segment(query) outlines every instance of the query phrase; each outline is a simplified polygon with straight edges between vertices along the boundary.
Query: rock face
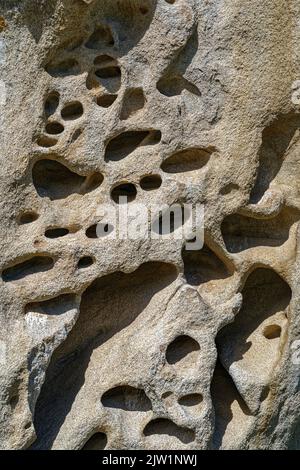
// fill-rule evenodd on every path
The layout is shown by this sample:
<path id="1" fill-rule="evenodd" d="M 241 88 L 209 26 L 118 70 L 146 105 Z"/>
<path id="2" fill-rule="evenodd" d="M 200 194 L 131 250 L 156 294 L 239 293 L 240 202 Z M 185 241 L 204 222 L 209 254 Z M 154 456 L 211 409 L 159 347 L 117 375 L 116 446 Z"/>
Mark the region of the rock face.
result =
<path id="1" fill-rule="evenodd" d="M 1 0 L 0 13 L 1 266 L 0 391 L 0 448 L 7 449 L 300 449 L 300 260 L 299 256 L 300 184 L 300 5 L 298 0 L 94 0 Z M 112 236 L 118 229 L 112 208 L 120 208 L 120 195 L 126 195 L 130 204 L 201 204 L 204 208 L 204 247 L 195 250 L 187 248 L 191 239 L 160 235 L 154 238 Z"/>

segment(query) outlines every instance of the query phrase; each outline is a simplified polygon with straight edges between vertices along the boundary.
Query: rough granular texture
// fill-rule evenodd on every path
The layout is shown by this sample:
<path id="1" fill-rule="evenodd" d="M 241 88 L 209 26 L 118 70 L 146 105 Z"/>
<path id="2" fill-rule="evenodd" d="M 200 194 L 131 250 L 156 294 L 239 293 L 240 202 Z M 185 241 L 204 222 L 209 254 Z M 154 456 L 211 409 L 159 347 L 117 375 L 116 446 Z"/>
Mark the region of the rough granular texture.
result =
<path id="1" fill-rule="evenodd" d="M 298 0 L 0 0 L 0 200 L 1 207 L 0 448 L 11 449 L 300 449 L 300 293 L 299 240 L 300 200 L 300 5 Z M 117 207 L 120 194 L 142 204 L 204 204 L 205 213 L 205 244 L 202 250 L 190 251 L 181 238 L 129 239 L 108 236 L 117 228 L 107 205 Z M 101 238 L 97 236 L 97 224 L 104 227 Z"/>

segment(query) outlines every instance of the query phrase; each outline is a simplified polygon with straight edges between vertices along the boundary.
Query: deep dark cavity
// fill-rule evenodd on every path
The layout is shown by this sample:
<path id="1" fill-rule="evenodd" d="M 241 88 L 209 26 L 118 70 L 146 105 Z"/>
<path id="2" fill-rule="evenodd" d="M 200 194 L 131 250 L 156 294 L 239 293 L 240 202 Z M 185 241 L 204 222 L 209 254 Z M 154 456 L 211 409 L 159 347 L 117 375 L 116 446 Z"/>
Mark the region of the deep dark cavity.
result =
<path id="1" fill-rule="evenodd" d="M 107 444 L 107 437 L 105 433 L 101 432 L 97 432 L 90 438 L 82 448 L 82 450 L 90 450 L 88 451 L 95 450 L 104 450 Z"/>
<path id="2" fill-rule="evenodd" d="M 80 118 L 83 114 L 83 108 L 82 104 L 78 101 L 74 101 L 74 102 L 66 104 L 63 108 L 61 112 L 61 115 L 64 120 L 75 120 Z"/>
<path id="3" fill-rule="evenodd" d="M 58 238 L 63 237 L 69 234 L 69 230 L 65 228 L 51 228 L 46 230 L 45 235 L 47 238 L 54 239 Z"/>
<path id="4" fill-rule="evenodd" d="M 60 95 L 59 94 L 59 93 L 54 91 L 49 94 L 45 102 L 44 109 L 46 118 L 47 118 L 55 113 L 56 109 L 58 108 Z"/>
<path id="5" fill-rule="evenodd" d="M 161 139 L 161 132 L 156 130 L 145 130 L 143 131 L 128 131 L 120 134 L 109 141 L 106 147 L 105 156 L 105 161 L 109 161 L 116 162 L 121 160 L 129 155 L 133 152 L 138 148 L 142 146 L 155 145 L 159 143 Z"/>
<path id="6" fill-rule="evenodd" d="M 94 261 L 94 259 L 92 257 L 88 256 L 84 257 L 82 257 L 78 262 L 78 266 L 77 264 L 78 269 L 85 269 L 93 265 Z"/>
<path id="7" fill-rule="evenodd" d="M 111 197 L 114 201 L 114 202 L 118 204 L 122 204 L 123 203 L 122 198 L 126 198 L 126 200 L 124 200 L 124 203 L 129 203 L 135 200 L 137 193 L 136 186 L 130 183 L 124 183 L 119 185 L 114 188 L 113 189 L 111 193 Z"/>
<path id="8" fill-rule="evenodd" d="M 159 189 L 162 183 L 162 180 L 160 175 L 147 175 L 149 176 L 144 176 L 140 181 L 140 185 L 142 189 L 146 191 L 150 191 L 154 190 Z"/>

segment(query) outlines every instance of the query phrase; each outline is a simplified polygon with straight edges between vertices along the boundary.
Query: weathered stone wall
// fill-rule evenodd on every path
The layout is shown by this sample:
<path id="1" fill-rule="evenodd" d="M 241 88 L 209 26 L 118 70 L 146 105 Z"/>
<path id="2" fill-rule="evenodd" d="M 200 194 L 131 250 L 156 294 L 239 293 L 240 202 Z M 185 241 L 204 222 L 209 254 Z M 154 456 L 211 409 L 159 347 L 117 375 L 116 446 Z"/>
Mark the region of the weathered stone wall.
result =
<path id="1" fill-rule="evenodd" d="M 1 210 L 0 447 L 6 449 L 240 449 L 300 449 L 299 397 L 300 279 L 299 255 L 300 185 L 300 66 L 300 5 L 298 0 L 0 0 L 0 88 Z M 145 204 L 203 204 L 205 209 L 205 244 L 203 250 L 189 251 L 183 239 L 121 239 L 108 236 L 117 229 L 106 204 L 118 206 L 118 195 L 127 194 L 130 200 Z M 96 224 L 101 224 L 107 232 L 97 237 Z"/>

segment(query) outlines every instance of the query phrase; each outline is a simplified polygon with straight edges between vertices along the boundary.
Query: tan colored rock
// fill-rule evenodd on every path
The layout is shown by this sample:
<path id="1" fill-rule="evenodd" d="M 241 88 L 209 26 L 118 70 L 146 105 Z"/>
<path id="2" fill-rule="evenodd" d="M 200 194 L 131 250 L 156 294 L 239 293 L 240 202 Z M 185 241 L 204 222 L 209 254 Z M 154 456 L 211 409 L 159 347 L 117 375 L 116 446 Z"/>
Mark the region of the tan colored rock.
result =
<path id="1" fill-rule="evenodd" d="M 300 137 L 299 62 L 300 54 L 299 1 L 274 0 L 228 0 L 203 2 L 199 0 L 28 0 L 0 2 L 0 87 L 1 209 L 0 448 L 7 449 L 300 449 L 299 351 L 300 320 L 299 303 Z M 128 208 L 135 204 L 164 206 L 165 213 L 172 204 L 204 206 L 204 248 L 190 251 L 191 238 L 202 233 L 201 225 L 177 238 L 175 233 L 153 237 L 122 237 L 124 226 L 117 223 L 113 209 L 122 209 L 118 197 L 128 195 Z"/>

